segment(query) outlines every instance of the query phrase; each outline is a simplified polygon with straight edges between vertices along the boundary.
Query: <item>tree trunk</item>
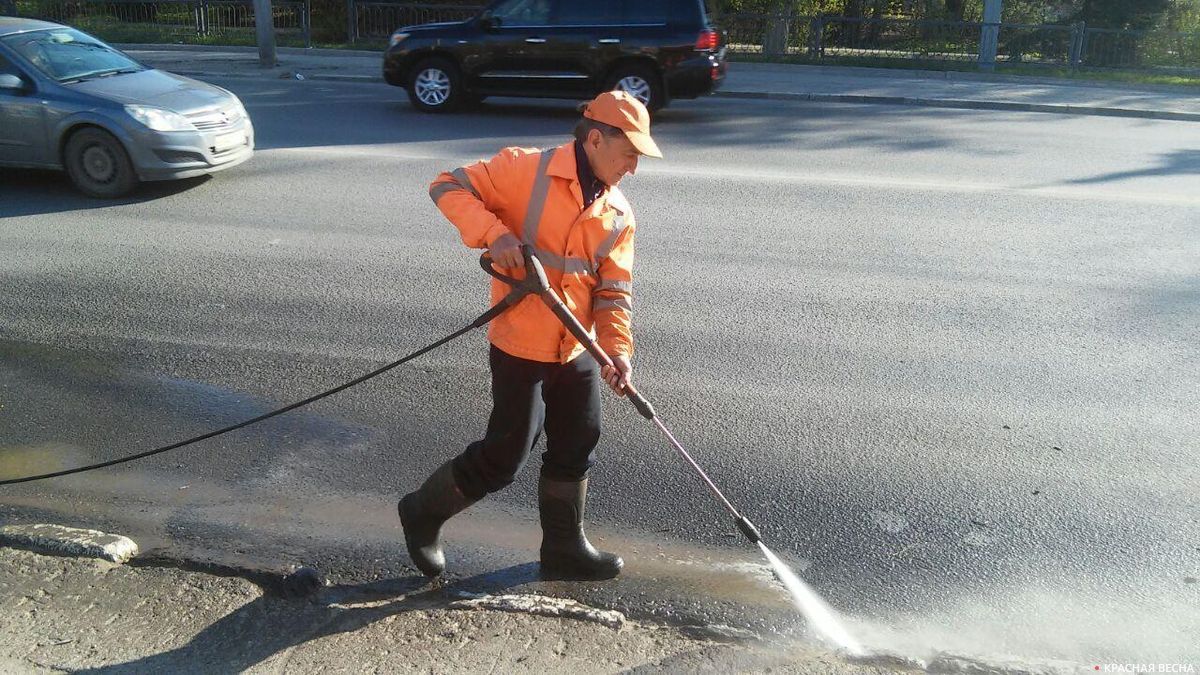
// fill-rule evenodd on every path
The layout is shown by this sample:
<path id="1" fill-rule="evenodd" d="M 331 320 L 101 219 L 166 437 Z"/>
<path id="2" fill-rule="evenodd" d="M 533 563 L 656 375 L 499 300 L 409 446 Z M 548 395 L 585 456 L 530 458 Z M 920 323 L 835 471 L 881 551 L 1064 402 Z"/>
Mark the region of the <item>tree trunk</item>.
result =
<path id="1" fill-rule="evenodd" d="M 877 48 L 882 30 L 882 25 L 879 21 L 882 17 L 889 0 L 874 0 L 872 10 L 872 18 L 874 22 L 870 24 L 868 32 L 868 41 Z"/>
<path id="2" fill-rule="evenodd" d="M 843 33 L 840 41 L 843 45 L 857 48 L 859 44 L 863 26 L 861 22 L 842 22 L 839 27 Z M 844 16 L 848 18 L 862 18 L 864 13 L 864 4 L 865 0 L 846 0 L 845 7 Z"/>

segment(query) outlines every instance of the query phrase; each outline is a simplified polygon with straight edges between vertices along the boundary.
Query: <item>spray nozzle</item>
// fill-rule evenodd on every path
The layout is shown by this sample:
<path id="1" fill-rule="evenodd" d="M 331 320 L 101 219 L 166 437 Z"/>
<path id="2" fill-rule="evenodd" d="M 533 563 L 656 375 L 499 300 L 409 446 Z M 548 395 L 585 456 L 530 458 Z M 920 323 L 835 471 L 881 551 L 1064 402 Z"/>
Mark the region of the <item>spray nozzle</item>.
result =
<path id="1" fill-rule="evenodd" d="M 751 543 L 757 543 L 761 540 L 761 536 L 755 525 L 750 522 L 745 516 L 739 516 L 735 521 L 737 526 L 745 536 L 749 539 Z"/>

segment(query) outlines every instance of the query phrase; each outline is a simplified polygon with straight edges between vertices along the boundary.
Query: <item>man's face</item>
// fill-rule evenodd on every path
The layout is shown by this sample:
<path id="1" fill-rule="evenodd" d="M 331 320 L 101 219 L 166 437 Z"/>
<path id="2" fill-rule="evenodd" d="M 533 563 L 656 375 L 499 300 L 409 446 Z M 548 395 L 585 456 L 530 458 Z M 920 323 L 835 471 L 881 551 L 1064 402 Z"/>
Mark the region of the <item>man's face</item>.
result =
<path id="1" fill-rule="evenodd" d="M 594 128 L 589 133 L 586 143 L 590 165 L 597 178 L 609 186 L 616 186 L 625 175 L 635 175 L 640 154 L 623 133 L 608 137 Z"/>

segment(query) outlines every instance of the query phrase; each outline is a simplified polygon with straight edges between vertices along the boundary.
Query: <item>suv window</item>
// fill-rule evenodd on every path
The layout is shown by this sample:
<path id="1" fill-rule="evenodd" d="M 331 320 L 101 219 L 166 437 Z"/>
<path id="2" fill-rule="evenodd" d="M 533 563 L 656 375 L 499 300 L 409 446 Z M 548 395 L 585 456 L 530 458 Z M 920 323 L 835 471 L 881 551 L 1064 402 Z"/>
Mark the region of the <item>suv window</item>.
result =
<path id="1" fill-rule="evenodd" d="M 588 26 L 617 25 L 622 24 L 621 9 L 621 3 L 604 1 L 594 2 L 583 2 L 568 0 L 562 0 L 559 4 L 558 16 L 555 23 L 563 25 L 584 25 Z"/>
<path id="2" fill-rule="evenodd" d="M 550 24 L 551 6 L 551 0 L 506 0 L 493 7 L 490 15 L 500 20 L 501 27 L 522 26 L 541 26 Z"/>
<path id="3" fill-rule="evenodd" d="M 666 24 L 668 15 L 667 6 L 667 0 L 626 0 L 626 22 L 633 25 L 656 24 Z"/>

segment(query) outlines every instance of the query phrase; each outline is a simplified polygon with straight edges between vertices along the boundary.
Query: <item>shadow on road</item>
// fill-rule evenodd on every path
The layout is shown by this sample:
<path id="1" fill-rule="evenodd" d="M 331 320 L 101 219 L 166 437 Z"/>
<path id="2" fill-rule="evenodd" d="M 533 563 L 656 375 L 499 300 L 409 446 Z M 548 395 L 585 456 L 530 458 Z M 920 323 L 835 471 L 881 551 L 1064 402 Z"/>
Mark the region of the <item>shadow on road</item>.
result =
<path id="1" fill-rule="evenodd" d="M 264 595 L 244 605 L 201 631 L 188 643 L 175 649 L 128 662 L 79 672 L 103 674 L 181 672 L 243 672 L 290 648 L 327 636 L 353 632 L 393 615 L 433 608 L 446 608 L 463 591 L 493 593 L 538 579 L 537 563 L 526 563 L 450 583 L 439 589 L 427 588 L 428 582 L 425 577 L 404 577 L 357 585 L 335 586 L 320 590 L 312 600 L 296 600 Z"/>
<path id="2" fill-rule="evenodd" d="M 144 183 L 128 196 L 117 199 L 99 199 L 88 197 L 74 188 L 65 172 L 43 170 L 0 168 L 0 218 L 96 209 L 142 203 L 173 196 L 193 188 L 210 180 L 209 176 L 173 181 L 159 181 Z"/>
<path id="3" fill-rule="evenodd" d="M 1144 168 L 1108 173 L 1086 178 L 1072 179 L 1064 184 L 1084 185 L 1111 182 L 1141 177 L 1164 176 L 1179 176 L 1200 174 L 1200 150 L 1192 149 L 1177 150 L 1161 155 L 1158 166 L 1148 166 Z"/>

